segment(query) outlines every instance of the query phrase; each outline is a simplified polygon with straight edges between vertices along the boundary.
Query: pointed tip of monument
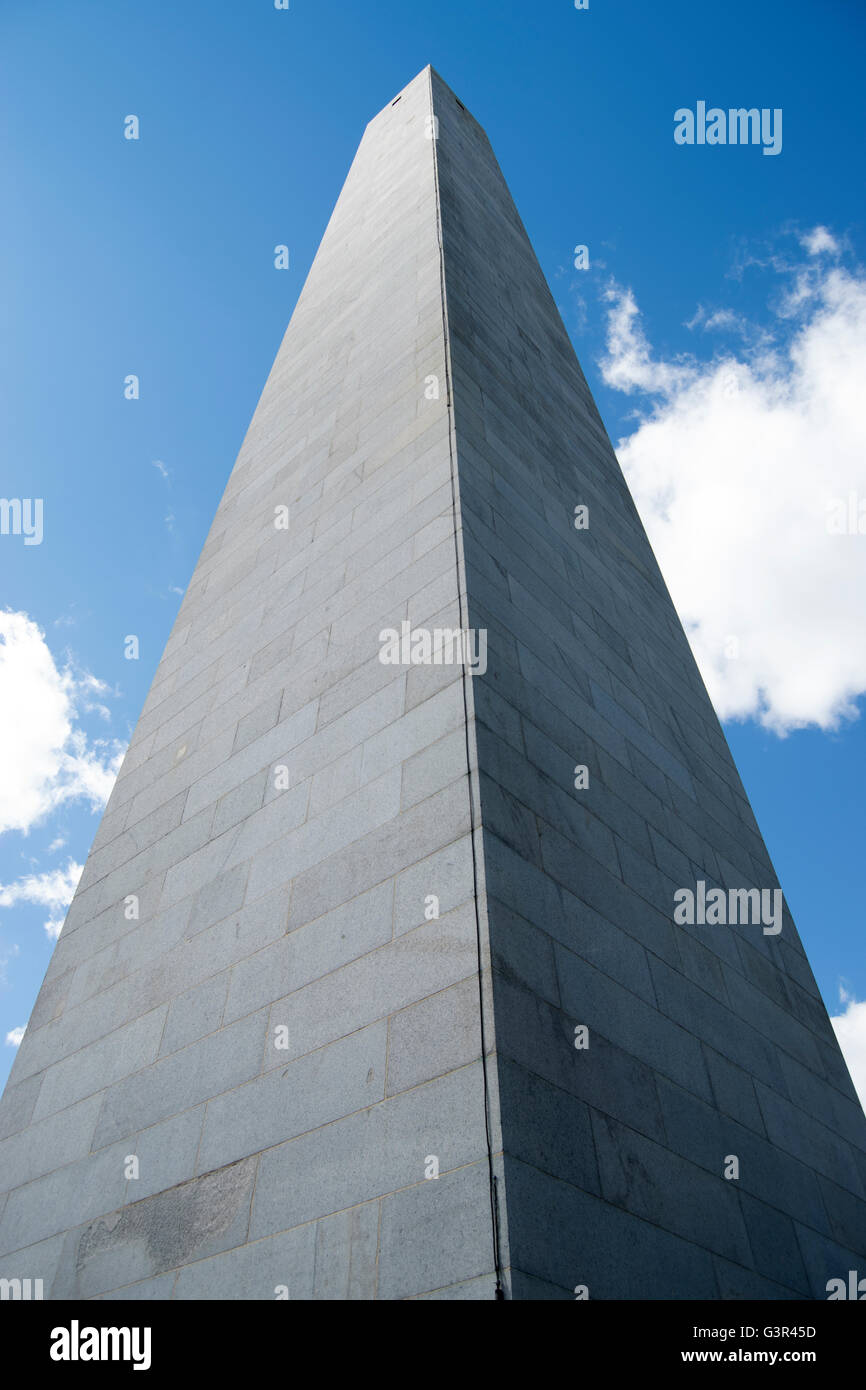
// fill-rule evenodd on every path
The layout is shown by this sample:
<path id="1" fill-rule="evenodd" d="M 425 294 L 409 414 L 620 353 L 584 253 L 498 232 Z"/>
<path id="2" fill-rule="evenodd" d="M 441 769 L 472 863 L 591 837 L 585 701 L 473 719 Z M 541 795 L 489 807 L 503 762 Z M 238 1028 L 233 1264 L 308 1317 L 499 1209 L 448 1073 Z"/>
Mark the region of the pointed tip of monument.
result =
<path id="1" fill-rule="evenodd" d="M 401 91 L 401 95 L 415 85 L 425 79 L 429 80 L 433 78 L 448 92 L 452 95 L 456 97 L 454 90 L 442 75 L 440 71 L 429 61 L 406 85 Z"/>
<path id="2" fill-rule="evenodd" d="M 435 70 L 432 64 L 428 62 L 425 66 L 421 68 L 407 84 L 408 88 L 425 78 L 435 73 Z"/>
<path id="3" fill-rule="evenodd" d="M 438 87 L 437 95 L 440 100 L 443 94 L 449 94 L 457 101 L 462 111 L 469 113 L 463 102 L 458 98 L 456 93 L 432 63 L 428 62 L 397 92 L 393 96 L 386 105 L 368 123 L 368 127 L 385 114 L 389 107 L 394 107 L 405 96 L 420 84 L 429 83 L 431 90 L 434 85 L 433 78 Z"/>

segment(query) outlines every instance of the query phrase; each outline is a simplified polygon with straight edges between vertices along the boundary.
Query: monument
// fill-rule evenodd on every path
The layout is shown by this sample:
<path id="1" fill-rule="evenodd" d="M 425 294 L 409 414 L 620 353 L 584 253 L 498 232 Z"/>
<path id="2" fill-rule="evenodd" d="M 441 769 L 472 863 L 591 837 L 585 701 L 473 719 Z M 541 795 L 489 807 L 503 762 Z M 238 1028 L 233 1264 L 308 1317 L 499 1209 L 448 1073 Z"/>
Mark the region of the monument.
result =
<path id="1" fill-rule="evenodd" d="M 369 124 L 286 333 L 175 622 L 22 1042 L 0 1110 L 0 1277 L 39 1280 L 52 1299 L 826 1299 L 828 1281 L 866 1267 L 866 1122 L 734 764 L 577 359 L 483 130 L 437 74 L 427 67 Z"/>

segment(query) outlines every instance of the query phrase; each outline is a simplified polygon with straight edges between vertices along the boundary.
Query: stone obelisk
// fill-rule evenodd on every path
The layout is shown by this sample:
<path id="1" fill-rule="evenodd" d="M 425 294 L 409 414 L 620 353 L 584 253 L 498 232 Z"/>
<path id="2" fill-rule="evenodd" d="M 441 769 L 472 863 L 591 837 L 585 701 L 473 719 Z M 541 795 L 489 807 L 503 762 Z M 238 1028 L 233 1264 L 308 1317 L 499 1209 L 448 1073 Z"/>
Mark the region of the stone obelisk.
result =
<path id="1" fill-rule="evenodd" d="M 46 1297 L 158 1299 L 824 1299 L 827 1281 L 866 1264 L 866 1124 L 801 945 L 778 884 L 734 764 L 576 357 L 482 128 L 429 67 L 369 123 L 274 364 L 169 639 L 31 1017 L 0 1110 L 0 1278 L 43 1279 Z"/>

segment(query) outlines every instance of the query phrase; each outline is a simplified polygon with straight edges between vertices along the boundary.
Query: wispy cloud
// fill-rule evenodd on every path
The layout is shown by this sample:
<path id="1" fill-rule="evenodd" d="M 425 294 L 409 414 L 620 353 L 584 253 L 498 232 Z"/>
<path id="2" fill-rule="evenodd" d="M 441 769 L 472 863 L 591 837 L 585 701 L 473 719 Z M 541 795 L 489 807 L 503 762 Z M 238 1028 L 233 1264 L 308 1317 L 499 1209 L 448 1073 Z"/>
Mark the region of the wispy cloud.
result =
<path id="1" fill-rule="evenodd" d="M 0 948 L 0 985 L 6 985 L 8 981 L 7 976 L 7 967 L 10 961 L 15 958 L 20 954 L 20 948 L 16 943 L 4 948 Z"/>
<path id="2" fill-rule="evenodd" d="M 690 330 L 699 328 L 705 332 L 724 332 L 736 334 L 747 340 L 753 337 L 754 330 L 744 316 L 726 308 L 709 311 L 703 305 L 699 305 L 693 317 L 683 325 Z"/>

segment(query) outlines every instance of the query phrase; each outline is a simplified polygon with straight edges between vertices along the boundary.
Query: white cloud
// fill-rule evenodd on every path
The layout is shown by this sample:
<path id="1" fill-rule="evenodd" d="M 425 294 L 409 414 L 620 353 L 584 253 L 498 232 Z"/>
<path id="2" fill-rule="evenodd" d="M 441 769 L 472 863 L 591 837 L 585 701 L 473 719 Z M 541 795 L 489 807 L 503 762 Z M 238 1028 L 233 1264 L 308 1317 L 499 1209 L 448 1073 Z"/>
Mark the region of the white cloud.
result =
<path id="1" fill-rule="evenodd" d="M 44 924 L 46 932 L 52 939 L 56 939 L 60 932 L 66 910 L 71 902 L 84 866 L 69 859 L 65 868 L 56 868 L 40 874 L 31 874 L 8 885 L 0 885 L 0 908 L 9 908 L 20 902 L 42 905 L 49 909 L 51 916 Z"/>
<path id="2" fill-rule="evenodd" d="M 610 305 L 608 313 L 607 355 L 602 364 L 605 379 L 610 386 L 630 394 L 637 391 L 655 395 L 672 395 L 685 389 L 693 374 L 693 368 L 683 363 L 665 363 L 653 360 L 650 347 L 640 323 L 639 310 L 632 291 L 613 285 L 606 292 L 605 296 Z"/>
<path id="3" fill-rule="evenodd" d="M 866 1001 L 857 1001 L 842 989 L 840 993 L 841 1003 L 847 1006 L 841 1015 L 831 1017 L 831 1021 L 862 1105 L 866 1108 Z"/>
<path id="4" fill-rule="evenodd" d="M 817 226 L 801 238 L 801 243 L 806 249 L 810 255 L 816 255 L 827 252 L 835 256 L 839 254 L 840 247 L 838 242 L 825 226 Z"/>
<path id="5" fill-rule="evenodd" d="M 717 711 L 722 719 L 756 718 L 779 734 L 811 724 L 828 730 L 857 715 L 856 699 L 866 690 L 866 534 L 828 534 L 828 507 L 853 495 L 866 501 L 866 412 L 861 408 L 866 367 L 866 277 L 815 261 L 785 270 L 792 281 L 774 313 L 772 346 L 765 330 L 754 330 L 754 348 L 702 362 L 689 355 L 666 362 L 653 356 L 632 290 L 610 287 L 604 379 L 617 390 L 650 398 L 635 432 L 619 442 L 618 455 Z M 811 238 L 820 246 L 826 229 L 817 228 Z"/>
<path id="6" fill-rule="evenodd" d="M 25 1031 L 25 1026 L 14 1028 L 7 1033 L 5 1038 L 6 1044 L 15 1047 L 19 1046 L 23 1038 Z"/>
<path id="7" fill-rule="evenodd" d="M 27 832 L 63 803 L 81 798 L 100 810 L 110 794 L 124 750 L 116 741 L 92 740 L 75 724 L 80 711 L 95 709 L 102 715 L 104 706 L 94 704 L 93 696 L 106 690 L 104 683 L 89 675 L 58 668 L 39 627 L 23 612 L 1 611 L 0 616 L 0 767 L 4 768 L 0 788 L 0 831 L 15 830 Z"/>

